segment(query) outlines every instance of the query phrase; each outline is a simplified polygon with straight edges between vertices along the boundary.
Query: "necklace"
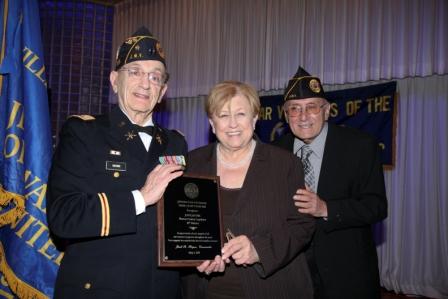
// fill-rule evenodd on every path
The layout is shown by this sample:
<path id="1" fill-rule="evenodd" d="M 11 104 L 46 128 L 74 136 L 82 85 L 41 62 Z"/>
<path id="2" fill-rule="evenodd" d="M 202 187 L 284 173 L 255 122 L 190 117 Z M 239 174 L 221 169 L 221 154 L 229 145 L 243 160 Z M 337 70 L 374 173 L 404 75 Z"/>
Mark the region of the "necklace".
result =
<path id="1" fill-rule="evenodd" d="M 252 157 L 255 149 L 256 143 L 254 140 L 252 140 L 248 154 L 243 158 L 237 162 L 233 162 L 225 161 L 222 154 L 220 145 L 218 142 L 217 149 L 217 158 L 221 165 L 226 168 L 231 169 L 235 169 L 240 167 L 244 165 L 251 160 Z"/>

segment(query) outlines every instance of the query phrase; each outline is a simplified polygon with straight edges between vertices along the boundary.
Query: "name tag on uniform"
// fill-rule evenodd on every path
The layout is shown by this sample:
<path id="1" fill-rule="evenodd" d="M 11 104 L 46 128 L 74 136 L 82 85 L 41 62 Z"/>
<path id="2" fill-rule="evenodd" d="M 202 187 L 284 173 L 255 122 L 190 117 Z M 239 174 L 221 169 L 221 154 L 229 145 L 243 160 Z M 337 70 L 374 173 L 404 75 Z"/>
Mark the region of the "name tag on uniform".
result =
<path id="1" fill-rule="evenodd" d="M 107 161 L 106 162 L 106 170 L 121 171 L 126 171 L 126 164 L 125 162 Z"/>

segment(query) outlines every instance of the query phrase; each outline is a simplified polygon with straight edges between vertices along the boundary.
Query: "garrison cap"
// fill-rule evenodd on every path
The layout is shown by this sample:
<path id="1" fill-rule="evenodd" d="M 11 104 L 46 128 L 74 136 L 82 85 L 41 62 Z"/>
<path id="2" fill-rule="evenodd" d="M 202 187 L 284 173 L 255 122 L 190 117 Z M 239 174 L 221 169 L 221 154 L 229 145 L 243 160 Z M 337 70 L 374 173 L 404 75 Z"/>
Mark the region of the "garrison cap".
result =
<path id="1" fill-rule="evenodd" d="M 146 27 L 141 27 L 130 37 L 127 38 L 120 47 L 117 52 L 116 59 L 116 64 L 115 71 L 119 70 L 122 66 L 126 64 L 134 61 L 147 60 L 154 60 L 162 62 L 166 68 L 165 54 L 161 45 L 157 38 L 152 35 Z"/>
<path id="2" fill-rule="evenodd" d="M 325 94 L 319 78 L 311 75 L 300 66 L 297 71 L 293 78 L 290 79 L 284 93 L 284 101 L 310 98 L 314 97 L 325 98 Z"/>

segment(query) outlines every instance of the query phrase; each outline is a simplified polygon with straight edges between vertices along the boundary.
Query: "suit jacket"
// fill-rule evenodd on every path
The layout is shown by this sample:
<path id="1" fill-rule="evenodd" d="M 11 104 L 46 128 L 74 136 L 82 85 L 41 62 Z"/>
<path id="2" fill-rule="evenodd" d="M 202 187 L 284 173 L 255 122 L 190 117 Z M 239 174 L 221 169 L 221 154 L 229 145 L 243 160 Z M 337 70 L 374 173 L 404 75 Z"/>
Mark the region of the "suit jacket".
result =
<path id="1" fill-rule="evenodd" d="M 302 251 L 309 242 L 314 230 L 314 219 L 309 216 L 299 213 L 293 204 L 292 197 L 297 188 L 304 185 L 301 164 L 293 155 L 279 148 L 257 142 L 253 157 L 251 162 L 240 194 L 237 200 L 232 222 L 229 228 L 235 235 L 245 235 L 252 241 L 260 258 L 260 263 L 246 267 L 238 267 L 241 283 L 248 298 L 312 298 L 312 283 L 306 263 L 306 259 Z M 216 143 L 189 152 L 188 172 L 201 175 L 216 175 Z M 200 275 L 194 268 L 194 273 L 185 276 L 183 283 L 184 298 L 198 299 L 203 298 L 207 287 L 207 278 Z"/>
<path id="2" fill-rule="evenodd" d="M 108 115 L 102 115 L 93 120 L 84 120 L 73 117 L 67 120 L 61 131 L 59 144 L 54 155 L 49 180 L 49 189 L 47 205 L 47 216 L 50 229 L 54 235 L 65 240 L 67 245 L 57 277 L 54 298 L 176 298 L 179 292 L 179 276 L 177 271 L 157 269 L 156 206 L 148 206 L 145 213 L 136 216 L 135 204 L 131 191 L 142 188 L 148 174 L 158 163 L 160 156 L 187 154 L 186 141 L 179 134 L 156 126 L 148 153 L 137 132 L 131 128 L 130 122 L 120 109 L 116 108 Z"/>
<path id="3" fill-rule="evenodd" d="M 316 223 L 316 232 L 309 250 L 309 262 L 315 284 L 319 290 L 316 294 L 318 298 L 332 298 L 357 299 L 380 298 L 380 289 L 378 265 L 376 249 L 371 229 L 371 225 L 387 217 L 387 204 L 382 166 L 380 160 L 379 148 L 375 139 L 368 135 L 354 129 L 329 124 L 327 136 L 318 184 L 317 193 L 326 202 L 328 210 L 328 219 L 319 218 Z M 278 141 L 276 144 L 292 152 L 294 139 L 293 134 L 287 134 Z"/>

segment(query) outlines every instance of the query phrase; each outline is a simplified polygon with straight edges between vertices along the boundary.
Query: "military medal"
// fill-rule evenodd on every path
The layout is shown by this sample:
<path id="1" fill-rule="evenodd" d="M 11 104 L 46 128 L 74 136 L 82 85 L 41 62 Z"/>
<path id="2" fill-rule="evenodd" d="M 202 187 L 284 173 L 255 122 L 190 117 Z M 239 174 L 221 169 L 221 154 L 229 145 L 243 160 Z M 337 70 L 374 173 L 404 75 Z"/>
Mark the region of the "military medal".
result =
<path id="1" fill-rule="evenodd" d="M 174 156 L 160 156 L 159 159 L 160 164 L 164 165 L 167 164 L 174 164 L 179 165 L 186 166 L 186 164 L 185 157 L 182 155 L 178 155 Z"/>

